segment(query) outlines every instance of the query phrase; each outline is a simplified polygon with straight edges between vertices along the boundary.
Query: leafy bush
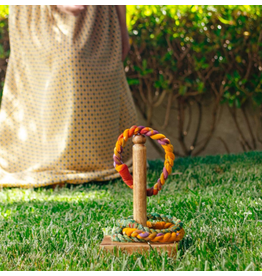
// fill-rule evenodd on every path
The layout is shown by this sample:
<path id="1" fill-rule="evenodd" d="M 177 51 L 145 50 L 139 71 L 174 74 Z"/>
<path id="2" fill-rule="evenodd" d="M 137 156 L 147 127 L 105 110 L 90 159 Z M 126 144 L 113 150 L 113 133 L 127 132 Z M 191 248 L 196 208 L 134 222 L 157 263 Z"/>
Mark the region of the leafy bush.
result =
<path id="1" fill-rule="evenodd" d="M 9 6 L 7 5 L 0 5 L 0 18 L 1 20 L 4 19 L 8 18 L 9 10 Z"/>
<path id="2" fill-rule="evenodd" d="M 231 107 L 235 104 L 239 108 L 250 95 L 256 104 L 262 104 L 261 89 L 262 52 L 258 52 L 262 42 L 261 16 L 262 6 L 138 6 L 134 9 L 129 9 L 129 21 L 130 32 L 133 42 L 133 52 L 136 56 L 136 60 L 128 59 L 132 69 L 141 76 L 152 76 L 156 73 L 158 78 L 154 80 L 154 87 L 164 90 L 177 91 L 181 96 L 196 90 L 202 93 L 213 90 L 208 88 L 208 83 L 215 77 L 214 84 L 222 85 L 225 91 L 224 97 Z M 171 85 L 170 78 L 177 79 L 178 86 Z M 140 59 L 140 66 L 136 65 Z M 225 80 L 222 84 L 219 80 Z M 172 77 L 167 74 L 171 73 Z"/>
<path id="3" fill-rule="evenodd" d="M 163 123 L 165 129 L 168 125 L 171 107 L 176 101 L 179 111 L 178 121 L 179 131 L 179 141 L 182 147 L 184 155 L 197 154 L 204 150 L 214 133 L 219 105 L 221 103 L 227 104 L 237 125 L 236 108 L 242 108 L 245 115 L 245 105 L 250 101 L 255 105 L 261 107 L 262 103 L 262 53 L 261 49 L 262 43 L 262 6 L 200 6 L 196 5 L 172 6 L 148 6 L 132 6 L 128 8 L 128 21 L 130 34 L 132 41 L 131 53 L 126 62 L 126 69 L 128 80 L 141 111 L 146 119 L 148 125 L 152 125 L 153 109 L 164 103 L 166 110 L 166 117 Z M 184 138 L 188 130 L 184 131 L 185 116 L 184 111 L 186 106 L 192 101 L 196 101 L 199 109 L 199 117 L 198 126 L 190 148 L 185 143 Z M 213 98 L 214 102 L 210 130 L 200 148 L 194 152 L 201 126 L 202 103 L 203 97 Z M 246 115 L 246 120 L 253 138 L 253 145 L 247 142 L 242 132 L 243 145 L 244 149 L 256 149 L 254 134 Z"/>

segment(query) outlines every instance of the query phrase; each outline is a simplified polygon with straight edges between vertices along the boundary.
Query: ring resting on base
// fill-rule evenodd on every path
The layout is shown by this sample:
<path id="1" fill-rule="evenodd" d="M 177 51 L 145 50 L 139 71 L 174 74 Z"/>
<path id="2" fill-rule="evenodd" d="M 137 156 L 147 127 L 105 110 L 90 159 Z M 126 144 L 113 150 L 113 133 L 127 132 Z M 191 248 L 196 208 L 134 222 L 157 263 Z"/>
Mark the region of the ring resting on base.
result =
<path id="1" fill-rule="evenodd" d="M 160 215 L 153 213 L 147 215 L 147 227 L 144 227 L 140 224 L 133 220 L 133 216 L 117 220 L 116 223 L 117 227 L 111 236 L 112 241 L 123 242 L 141 242 L 164 243 L 171 243 L 180 241 L 183 237 L 185 233 L 181 220 L 171 216 Z"/>

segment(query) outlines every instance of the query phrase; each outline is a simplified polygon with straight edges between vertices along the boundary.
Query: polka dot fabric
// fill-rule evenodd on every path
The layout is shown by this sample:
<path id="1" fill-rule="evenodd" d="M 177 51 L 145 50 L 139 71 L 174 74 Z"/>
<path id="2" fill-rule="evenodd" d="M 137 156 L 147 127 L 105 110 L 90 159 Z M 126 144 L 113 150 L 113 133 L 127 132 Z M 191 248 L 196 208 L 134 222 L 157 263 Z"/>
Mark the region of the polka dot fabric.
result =
<path id="1" fill-rule="evenodd" d="M 125 76 L 121 59 L 121 37 L 117 14 L 114 6 L 90 6 L 77 17 L 64 14 L 54 6 L 45 6 L 10 6 L 9 27 L 11 51 L 4 89 L 0 117 L 0 187 L 36 187 L 62 183 L 71 183 L 78 184 L 87 182 L 109 180 L 120 176 L 113 167 L 112 157 L 115 141 L 119 135 L 127 126 L 137 124 L 137 119 L 134 104 Z M 123 160 L 129 167 L 132 163 L 131 142 Z"/>

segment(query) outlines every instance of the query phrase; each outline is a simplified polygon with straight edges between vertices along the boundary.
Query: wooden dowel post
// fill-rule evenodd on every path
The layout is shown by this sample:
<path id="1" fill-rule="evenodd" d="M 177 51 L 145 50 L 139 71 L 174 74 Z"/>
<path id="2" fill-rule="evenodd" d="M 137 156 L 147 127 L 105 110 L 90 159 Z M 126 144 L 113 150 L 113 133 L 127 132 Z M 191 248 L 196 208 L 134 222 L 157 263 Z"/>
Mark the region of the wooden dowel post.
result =
<path id="1" fill-rule="evenodd" d="M 147 166 L 146 157 L 146 146 L 144 145 L 146 141 L 146 137 L 142 135 L 135 135 L 132 140 L 134 144 L 133 147 L 133 216 L 135 221 L 146 227 L 147 215 L 147 187 L 146 185 L 147 181 L 146 177 L 147 175 L 146 171 L 147 169 L 146 164 Z"/>

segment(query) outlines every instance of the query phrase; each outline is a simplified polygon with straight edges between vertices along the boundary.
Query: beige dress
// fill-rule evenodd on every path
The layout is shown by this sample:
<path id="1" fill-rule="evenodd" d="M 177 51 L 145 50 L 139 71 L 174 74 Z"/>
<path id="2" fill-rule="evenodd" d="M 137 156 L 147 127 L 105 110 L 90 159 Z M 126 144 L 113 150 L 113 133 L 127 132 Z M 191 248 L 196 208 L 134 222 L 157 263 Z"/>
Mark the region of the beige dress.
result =
<path id="1" fill-rule="evenodd" d="M 136 113 L 132 97 L 125 76 L 121 59 L 121 37 L 117 14 L 114 6 L 90 6 L 77 17 L 64 14 L 54 6 L 10 6 L 9 26 L 10 34 L 11 51 L 3 94 L 2 104 L 0 114 L 0 186 L 17 187 L 35 187 L 61 183 L 73 183 L 78 184 L 93 181 L 109 180 L 119 176 L 113 166 L 113 150 L 119 134 L 125 129 L 137 123 Z M 131 167 L 131 142 L 125 149 L 124 160 L 127 165 Z"/>

